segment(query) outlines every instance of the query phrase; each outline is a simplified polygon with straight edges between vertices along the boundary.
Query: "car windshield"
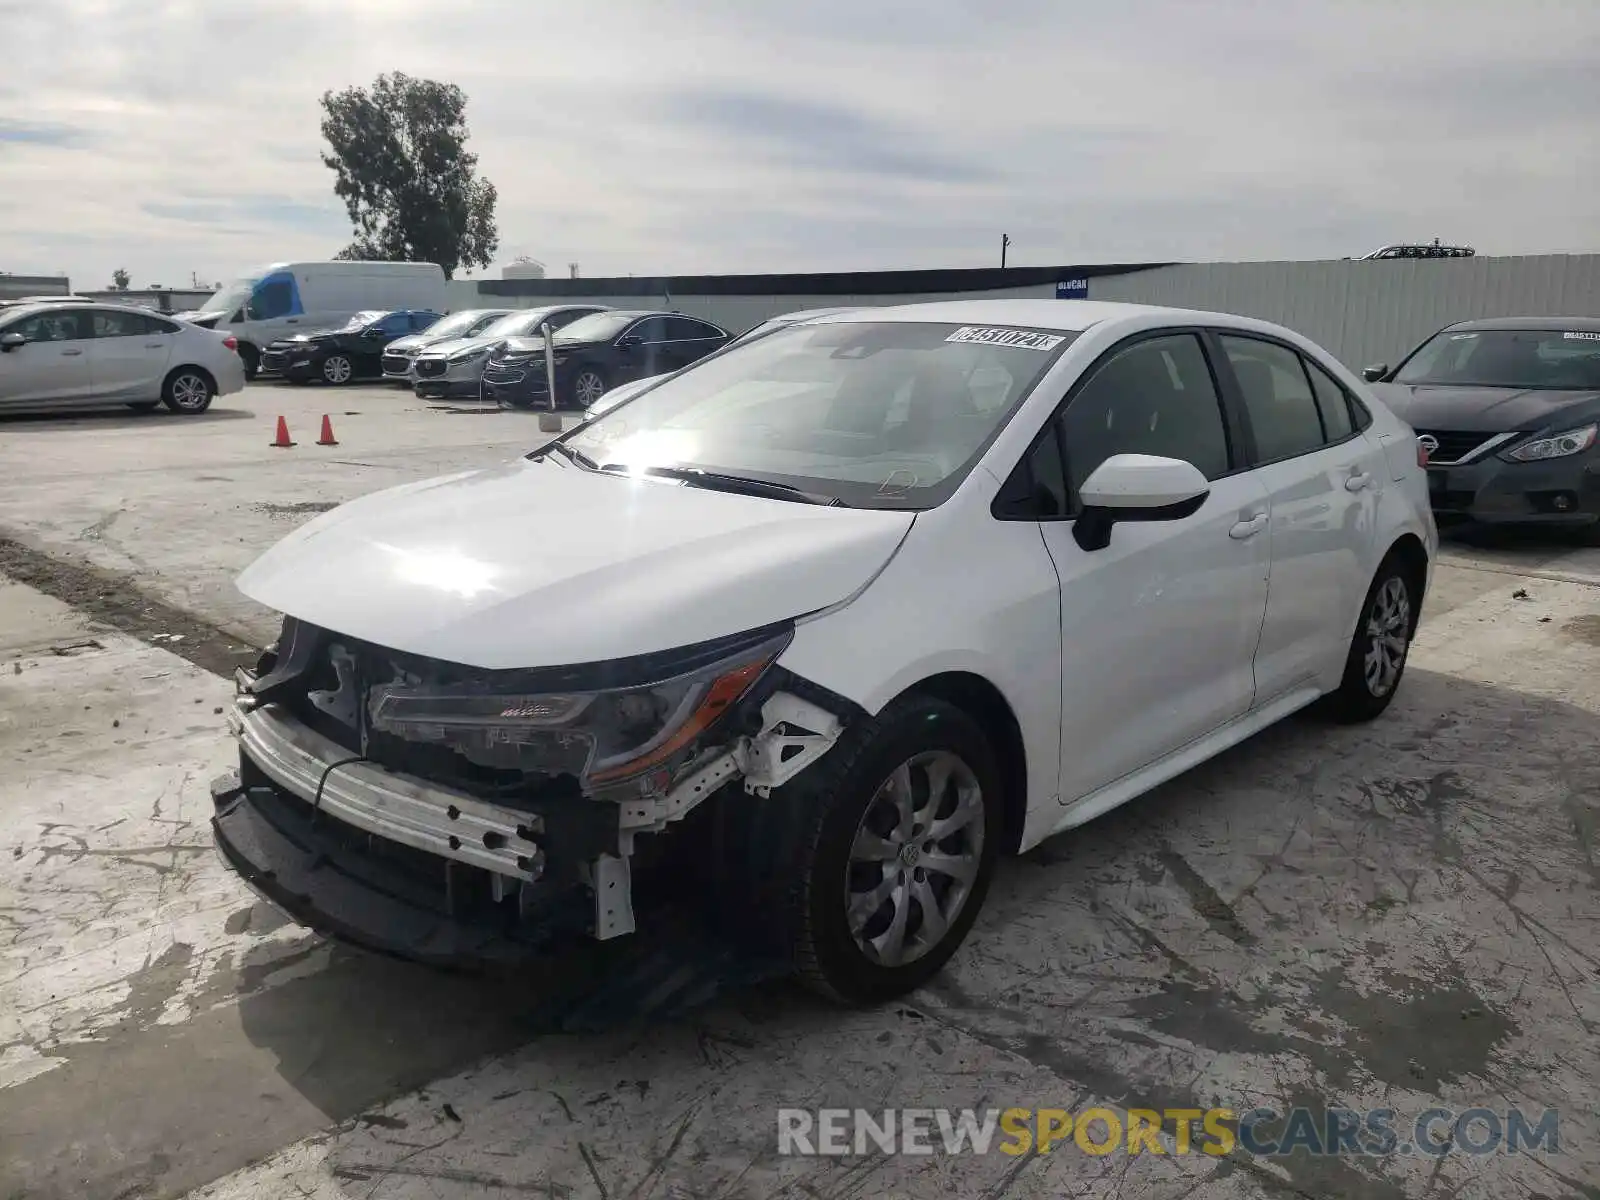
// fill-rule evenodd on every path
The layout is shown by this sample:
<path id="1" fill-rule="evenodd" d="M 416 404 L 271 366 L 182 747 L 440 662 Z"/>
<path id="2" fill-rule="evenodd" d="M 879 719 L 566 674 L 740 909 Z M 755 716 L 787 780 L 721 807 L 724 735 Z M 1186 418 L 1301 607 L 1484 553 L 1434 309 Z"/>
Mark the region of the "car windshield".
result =
<path id="1" fill-rule="evenodd" d="M 251 297 L 258 280 L 253 278 L 246 278 L 237 281 L 218 291 L 202 304 L 198 311 L 206 314 L 220 312 L 229 313 L 242 308 Z"/>
<path id="2" fill-rule="evenodd" d="M 1077 335 L 1059 331 L 901 322 L 843 322 L 786 328 L 712 357 L 620 404 L 575 431 L 565 443 L 603 469 L 701 471 L 777 483 L 860 507 L 926 509 L 949 497 L 1033 386 Z"/>
<path id="3" fill-rule="evenodd" d="M 536 309 L 510 314 L 501 318 L 485 328 L 477 336 L 485 338 L 495 338 L 525 336 L 536 332 L 540 323 L 548 317 L 550 309 Z"/>
<path id="4" fill-rule="evenodd" d="M 633 315 L 602 312 L 579 318 L 556 333 L 558 339 L 570 341 L 603 341 L 618 335 L 638 318 Z"/>
<path id="5" fill-rule="evenodd" d="M 1443 331 L 1419 348 L 1397 371 L 1393 381 L 1400 384 L 1498 387 L 1541 390 L 1600 390 L 1600 331 L 1564 330 L 1490 330 Z"/>
<path id="6" fill-rule="evenodd" d="M 442 318 L 427 327 L 426 331 L 430 338 L 442 340 L 466 334 L 477 321 L 481 319 L 481 314 L 473 309 L 455 313 Z"/>

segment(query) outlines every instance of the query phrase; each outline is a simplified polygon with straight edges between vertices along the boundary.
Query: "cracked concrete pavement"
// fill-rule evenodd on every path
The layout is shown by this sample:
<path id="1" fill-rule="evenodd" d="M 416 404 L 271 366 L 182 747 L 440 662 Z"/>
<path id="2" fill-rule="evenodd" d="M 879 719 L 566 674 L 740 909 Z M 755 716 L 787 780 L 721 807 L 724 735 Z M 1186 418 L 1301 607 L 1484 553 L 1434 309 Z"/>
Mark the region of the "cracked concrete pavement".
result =
<path id="1" fill-rule="evenodd" d="M 263 640 L 271 625 L 226 589 L 232 573 L 315 504 L 512 453 L 536 434 L 526 417 L 449 417 L 377 388 L 333 392 L 251 387 L 241 403 L 255 415 L 193 425 L 120 417 L 0 424 L 0 532 L 52 556 L 103 569 L 62 602 L 13 583 L 0 592 L 0 987 L 0 1196 L 270 1198 L 825 1196 L 1424 1197 L 1600 1196 L 1597 902 L 1600 771 L 1590 750 L 1600 699 L 1600 552 L 1553 543 L 1448 548 L 1397 703 L 1374 725 L 1343 729 L 1296 717 L 1113 814 L 1004 866 L 969 944 L 936 982 L 904 1003 L 865 1013 L 838 1013 L 775 981 L 741 983 L 726 960 L 694 946 L 641 944 L 571 956 L 511 985 L 452 978 L 346 951 L 280 921 L 209 853 L 207 780 L 232 760 L 220 714 L 229 685 L 184 655 L 190 638 Z M 1388 1107 L 1409 1120 L 1430 1107 L 1560 1110 L 1560 1154 L 1326 1159 L 1082 1154 L 797 1159 L 776 1155 L 777 1107 L 1089 1107 Z M 200 619 L 178 644 L 97 618 L 83 588 L 137 588 Z M 340 462 L 264 447 L 280 406 L 304 443 L 333 396 Z"/>

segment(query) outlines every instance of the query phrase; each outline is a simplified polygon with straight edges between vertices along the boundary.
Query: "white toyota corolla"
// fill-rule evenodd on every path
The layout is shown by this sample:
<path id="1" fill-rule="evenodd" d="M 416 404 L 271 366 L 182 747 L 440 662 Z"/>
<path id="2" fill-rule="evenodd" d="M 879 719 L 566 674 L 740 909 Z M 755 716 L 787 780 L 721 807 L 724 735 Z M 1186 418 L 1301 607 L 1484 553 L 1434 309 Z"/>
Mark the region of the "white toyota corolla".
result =
<path id="1" fill-rule="evenodd" d="M 282 637 L 239 682 L 240 774 L 215 786 L 217 843 L 239 874 L 297 920 L 358 943 L 428 961 L 482 964 L 514 959 L 551 930 L 576 926 L 601 939 L 628 934 L 664 890 L 690 876 L 737 929 L 784 955 L 815 988 L 853 1003 L 883 1000 L 922 983 L 956 950 L 977 917 L 998 859 L 1100 815 L 1316 700 L 1345 720 L 1376 717 L 1396 693 L 1438 545 L 1415 436 L 1346 369 L 1308 339 L 1267 323 L 1213 313 L 1087 302 L 1003 300 L 875 308 L 803 322 L 702 362 L 511 464 L 377 492 L 315 519 L 270 550 L 239 579 L 243 593 L 285 614 Z"/>

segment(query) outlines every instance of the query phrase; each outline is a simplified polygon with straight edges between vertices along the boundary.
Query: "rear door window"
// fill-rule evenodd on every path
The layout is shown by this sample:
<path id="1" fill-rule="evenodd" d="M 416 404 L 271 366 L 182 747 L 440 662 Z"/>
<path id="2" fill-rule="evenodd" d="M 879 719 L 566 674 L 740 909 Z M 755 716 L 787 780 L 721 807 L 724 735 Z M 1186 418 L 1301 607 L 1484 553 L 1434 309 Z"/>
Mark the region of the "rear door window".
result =
<path id="1" fill-rule="evenodd" d="M 1219 339 L 1236 379 L 1255 442 L 1257 463 L 1273 462 L 1313 451 L 1325 444 L 1326 439 L 1317 401 L 1299 355 L 1287 347 L 1258 339 L 1222 333 Z"/>

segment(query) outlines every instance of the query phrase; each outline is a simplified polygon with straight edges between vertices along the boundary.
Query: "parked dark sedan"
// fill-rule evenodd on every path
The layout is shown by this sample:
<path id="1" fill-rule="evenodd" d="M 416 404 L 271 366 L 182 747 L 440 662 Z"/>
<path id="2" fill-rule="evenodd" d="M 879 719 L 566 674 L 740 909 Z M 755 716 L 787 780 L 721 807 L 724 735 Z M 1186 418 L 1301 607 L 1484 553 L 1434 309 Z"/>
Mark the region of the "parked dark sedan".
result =
<path id="1" fill-rule="evenodd" d="M 358 312 L 341 328 L 307 333 L 270 343 L 263 354 L 260 363 L 262 372 L 280 375 L 294 383 L 305 383 L 318 379 L 330 384 L 343 384 L 357 378 L 382 377 L 382 351 L 390 343 L 401 337 L 423 331 L 439 320 L 442 314 L 423 310 Z"/>
<path id="2" fill-rule="evenodd" d="M 1466 523 L 1572 525 L 1600 535 L 1600 453 L 1595 449 L 1600 425 L 1600 318 L 1510 318 L 1464 322 L 1446 327 L 1414 350 L 1394 370 L 1379 364 L 1362 372 L 1382 399 L 1418 432 L 1420 445 L 1427 451 L 1432 504 L 1440 526 Z"/>
<path id="3" fill-rule="evenodd" d="M 581 318 L 554 334 L 557 407 L 585 409 L 612 387 L 638 379 L 675 371 L 727 345 L 730 333 L 706 321 L 669 312 L 617 310 Z M 491 356 L 482 373 L 482 397 L 510 408 L 549 408 L 550 402 L 542 337 L 513 338 Z"/>

